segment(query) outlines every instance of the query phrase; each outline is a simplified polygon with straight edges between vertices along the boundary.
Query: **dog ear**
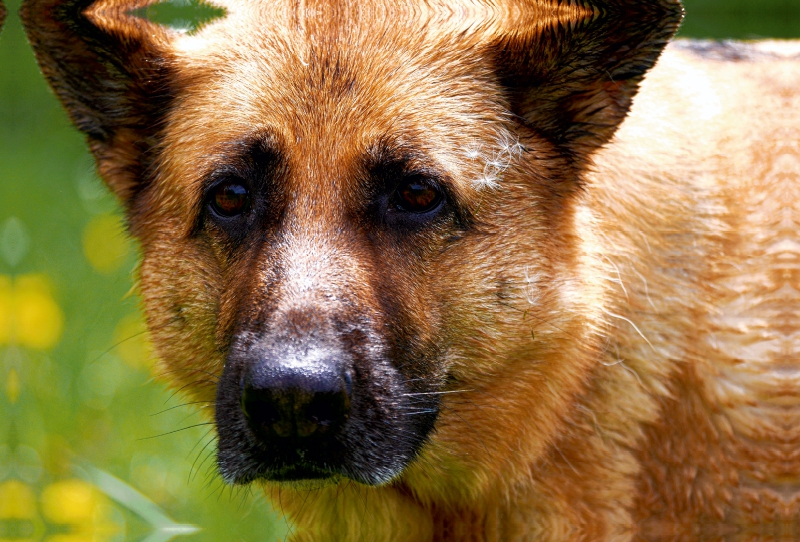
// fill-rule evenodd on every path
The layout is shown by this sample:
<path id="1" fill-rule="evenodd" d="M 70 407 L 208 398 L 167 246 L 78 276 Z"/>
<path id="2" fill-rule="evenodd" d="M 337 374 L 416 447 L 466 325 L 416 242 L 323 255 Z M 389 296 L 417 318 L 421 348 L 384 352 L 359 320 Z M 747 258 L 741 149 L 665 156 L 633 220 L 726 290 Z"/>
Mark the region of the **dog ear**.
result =
<path id="1" fill-rule="evenodd" d="M 98 0 L 25 0 L 20 15 L 42 71 L 75 125 L 87 136 L 90 148 L 97 161 L 101 175 L 123 202 L 127 202 L 142 188 L 158 138 L 159 128 L 171 102 L 169 30 L 146 20 L 130 15 L 130 11 L 144 6 L 154 0 Z"/>
<path id="2" fill-rule="evenodd" d="M 545 137 L 573 157 L 581 160 L 609 140 L 626 115 L 644 74 L 653 66 L 663 48 L 678 28 L 683 12 L 679 0 L 590 0 L 591 4 L 573 1 L 551 3 L 552 14 L 537 19 L 552 21 L 545 25 L 541 23 L 504 33 L 490 48 L 495 64 L 495 68 L 512 112 L 524 125 Z"/>

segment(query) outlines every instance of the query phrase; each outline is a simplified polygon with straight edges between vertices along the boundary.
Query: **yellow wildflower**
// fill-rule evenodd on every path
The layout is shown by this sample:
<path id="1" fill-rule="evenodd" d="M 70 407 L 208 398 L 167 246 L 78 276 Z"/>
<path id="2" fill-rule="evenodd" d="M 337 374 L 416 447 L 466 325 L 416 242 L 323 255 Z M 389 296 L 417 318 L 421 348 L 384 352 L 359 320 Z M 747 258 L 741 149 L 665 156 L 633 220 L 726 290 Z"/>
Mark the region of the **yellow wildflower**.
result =
<path id="1" fill-rule="evenodd" d="M 0 275 L 0 345 L 9 344 L 11 339 L 12 305 L 12 284 L 11 277 Z"/>
<path id="2" fill-rule="evenodd" d="M 92 219 L 84 230 L 82 239 L 84 254 L 91 265 L 96 271 L 105 274 L 111 273 L 117 270 L 124 264 L 126 257 L 130 251 L 130 242 L 125 232 L 121 218 L 114 214 L 101 214 Z"/>
<path id="3" fill-rule="evenodd" d="M 10 480 L 0 484 L 0 520 L 14 519 L 29 520 L 35 519 L 37 510 L 35 493 L 31 487 L 24 483 L 16 480 Z"/>
<path id="4" fill-rule="evenodd" d="M 71 479 L 53 483 L 45 488 L 41 496 L 42 513 L 49 523 L 70 526 L 69 533 L 61 533 L 48 537 L 46 542 L 97 542 L 106 540 L 115 533 L 119 532 L 120 526 L 111 520 L 111 506 L 106 496 L 91 484 L 77 479 Z"/>
<path id="5" fill-rule="evenodd" d="M 16 334 L 18 342 L 22 345 L 37 349 L 49 349 L 57 344 L 63 331 L 63 314 L 60 308 L 52 297 L 49 283 L 43 275 L 25 275 L 16 278 L 14 292 L 14 314 L 16 322 Z"/>

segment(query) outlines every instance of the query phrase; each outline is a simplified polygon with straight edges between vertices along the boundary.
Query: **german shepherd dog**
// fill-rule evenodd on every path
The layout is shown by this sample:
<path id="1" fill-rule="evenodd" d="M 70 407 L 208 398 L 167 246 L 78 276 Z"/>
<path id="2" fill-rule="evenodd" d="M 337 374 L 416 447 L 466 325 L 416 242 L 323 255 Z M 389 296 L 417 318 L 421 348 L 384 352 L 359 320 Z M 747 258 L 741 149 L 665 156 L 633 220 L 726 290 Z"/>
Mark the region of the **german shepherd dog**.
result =
<path id="1" fill-rule="evenodd" d="M 638 533 L 800 533 L 800 53 L 799 44 L 679 42 L 666 48 L 683 15 L 677 0 L 214 0 L 227 16 L 188 35 L 136 17 L 152 0 L 27 0 L 21 12 L 42 71 L 90 146 L 102 177 L 124 205 L 130 233 L 141 245 L 140 288 L 161 365 L 173 385 L 214 406 L 220 475 L 230 484 L 258 484 L 297 526 L 297 540 L 541 540 L 630 538 Z"/>

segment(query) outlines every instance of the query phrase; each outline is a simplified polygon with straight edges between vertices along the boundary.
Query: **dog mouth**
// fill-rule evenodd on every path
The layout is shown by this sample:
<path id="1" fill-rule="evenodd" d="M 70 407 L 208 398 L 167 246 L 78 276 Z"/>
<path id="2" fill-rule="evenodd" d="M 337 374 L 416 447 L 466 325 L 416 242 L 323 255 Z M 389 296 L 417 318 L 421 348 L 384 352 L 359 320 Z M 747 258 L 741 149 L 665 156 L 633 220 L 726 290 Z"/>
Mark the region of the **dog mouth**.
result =
<path id="1" fill-rule="evenodd" d="M 252 458 L 254 463 L 251 469 L 241 472 L 239 478 L 235 480 L 226 480 L 230 483 L 240 485 L 249 483 L 257 480 L 273 482 L 300 482 L 309 481 L 322 482 L 337 479 L 342 477 L 341 469 L 314 458 L 309 458 L 299 450 L 289 458 L 286 453 L 281 459 L 269 455 L 260 457 L 257 455 Z"/>
<path id="2" fill-rule="evenodd" d="M 272 471 L 268 479 L 272 481 L 282 482 L 286 482 L 310 480 L 322 480 L 338 476 L 333 472 L 322 470 L 313 465 L 298 464 Z"/>

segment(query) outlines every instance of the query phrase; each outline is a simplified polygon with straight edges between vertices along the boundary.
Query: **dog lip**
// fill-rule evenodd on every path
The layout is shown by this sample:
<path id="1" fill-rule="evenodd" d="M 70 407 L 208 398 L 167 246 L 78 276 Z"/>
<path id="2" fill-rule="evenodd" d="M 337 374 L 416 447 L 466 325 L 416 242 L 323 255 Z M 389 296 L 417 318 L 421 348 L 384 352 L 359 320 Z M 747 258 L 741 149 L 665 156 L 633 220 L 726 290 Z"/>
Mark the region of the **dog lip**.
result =
<path id="1" fill-rule="evenodd" d="M 306 464 L 292 465 L 269 471 L 269 472 L 262 475 L 262 478 L 271 481 L 285 481 L 318 480 L 330 478 L 339 475 L 337 473 Z"/>

